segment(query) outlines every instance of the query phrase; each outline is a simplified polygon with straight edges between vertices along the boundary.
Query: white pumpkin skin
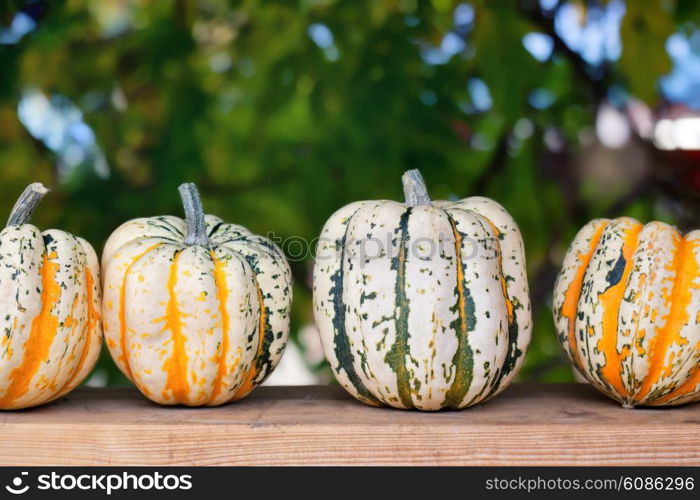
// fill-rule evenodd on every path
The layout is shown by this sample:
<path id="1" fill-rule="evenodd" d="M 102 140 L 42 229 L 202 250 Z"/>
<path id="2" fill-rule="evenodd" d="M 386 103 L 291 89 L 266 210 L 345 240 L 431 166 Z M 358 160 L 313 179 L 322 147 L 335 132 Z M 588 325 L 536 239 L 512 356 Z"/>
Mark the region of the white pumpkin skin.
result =
<path id="1" fill-rule="evenodd" d="M 0 409 L 19 409 L 43 404 L 67 394 L 84 380 L 93 368 L 99 354 L 102 340 L 100 313 L 100 296 L 98 259 L 91 245 L 83 239 L 62 231 L 53 229 L 42 232 L 30 223 L 10 224 L 0 232 L 0 326 L 2 333 L 0 344 Z M 33 196 L 34 207 L 48 190 L 38 183 L 29 186 L 22 197 Z M 28 220 L 33 205 L 22 219 Z M 21 197 L 15 209 L 23 202 Z"/>
<path id="2" fill-rule="evenodd" d="M 314 272 L 314 310 L 325 353 L 340 384 L 357 399 L 369 404 L 425 410 L 465 407 L 479 403 L 499 393 L 508 385 L 521 367 L 531 336 L 531 315 L 523 245 L 517 225 L 503 207 L 488 198 L 470 198 L 454 203 L 428 201 L 427 196 L 414 206 L 387 200 L 355 202 L 332 214 L 322 230 Z M 408 187 L 407 200 L 413 198 Z"/>
<path id="3" fill-rule="evenodd" d="M 292 296 L 290 268 L 283 254 L 272 242 L 237 225 L 224 223 L 215 216 L 205 215 L 207 242 L 203 245 L 186 243 L 188 227 L 184 220 L 171 216 L 135 219 L 122 225 L 108 238 L 103 255 L 104 294 L 103 307 L 105 337 L 110 353 L 120 369 L 149 399 L 163 405 L 214 406 L 242 398 L 268 377 L 279 361 L 287 341 Z"/>
<path id="4" fill-rule="evenodd" d="M 627 407 L 677 405 L 700 400 L 700 230 L 693 231 L 684 236 L 667 223 L 655 222 L 644 225 L 631 218 L 625 217 L 613 220 L 597 219 L 583 227 L 574 240 L 566 256 L 555 287 L 553 307 L 555 323 L 561 345 L 568 358 L 588 381 L 604 393 Z"/>

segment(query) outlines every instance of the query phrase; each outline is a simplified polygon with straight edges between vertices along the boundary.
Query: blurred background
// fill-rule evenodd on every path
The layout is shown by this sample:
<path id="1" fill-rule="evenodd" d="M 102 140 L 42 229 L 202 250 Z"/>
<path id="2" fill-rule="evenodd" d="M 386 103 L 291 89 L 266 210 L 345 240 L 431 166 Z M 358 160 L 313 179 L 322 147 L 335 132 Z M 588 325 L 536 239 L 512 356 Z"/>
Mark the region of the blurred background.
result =
<path id="1" fill-rule="evenodd" d="M 33 219 L 42 228 L 57 227 L 88 238 L 99 253 L 108 235 L 125 220 L 140 216 L 182 213 L 176 186 L 185 181 L 197 182 L 207 210 L 261 234 L 273 233 L 284 240 L 296 280 L 291 344 L 271 383 L 324 383 L 331 380 L 313 324 L 310 283 L 313 260 L 303 242 L 316 237 L 328 216 L 340 206 L 358 199 L 401 199 L 401 172 L 420 167 L 434 198 L 454 199 L 476 194 L 495 198 L 515 216 L 525 237 L 536 332 L 520 380 L 567 381 L 573 378 L 560 353 L 550 316 L 551 289 L 566 248 L 578 229 L 593 217 L 629 215 L 644 221 L 660 219 L 686 229 L 698 225 L 700 187 L 700 3 L 694 0 L 600 1 L 305 0 L 225 1 L 68 0 L 63 2 L 0 0 L 0 209 L 7 215 L 20 191 L 29 183 L 38 180 L 53 188 Z M 88 384 L 127 384 L 105 354 Z"/>

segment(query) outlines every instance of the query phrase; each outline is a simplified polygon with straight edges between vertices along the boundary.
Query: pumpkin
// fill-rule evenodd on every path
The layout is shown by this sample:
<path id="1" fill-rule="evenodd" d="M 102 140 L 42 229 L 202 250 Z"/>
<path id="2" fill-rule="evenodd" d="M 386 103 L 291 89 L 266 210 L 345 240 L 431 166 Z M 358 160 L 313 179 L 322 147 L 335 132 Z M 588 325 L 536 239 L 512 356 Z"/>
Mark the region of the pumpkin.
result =
<path id="1" fill-rule="evenodd" d="M 242 226 L 226 223 L 212 215 L 205 215 L 195 185 L 187 182 L 179 187 L 187 220 L 172 216 L 162 216 L 135 219 L 122 224 L 108 239 L 103 254 L 103 309 L 105 338 L 110 352 L 119 369 L 151 400 L 163 405 L 214 406 L 242 398 L 265 380 L 278 363 L 287 341 L 292 294 L 290 268 L 284 256 L 275 244 L 266 238 L 255 235 Z"/>
<path id="2" fill-rule="evenodd" d="M 100 296 L 98 259 L 91 245 L 83 239 L 53 228 L 42 233 L 36 226 L 28 223 L 35 208 L 48 190 L 38 182 L 27 187 L 13 208 L 6 227 L 0 233 L 0 322 L 2 326 L 0 345 L 0 409 L 19 409 L 43 404 L 65 395 L 83 381 L 91 371 L 98 357 L 102 340 L 100 314 Z"/>
<path id="3" fill-rule="evenodd" d="M 554 318 L 559 340 L 568 359 L 591 384 L 626 407 L 676 405 L 700 400 L 700 231 L 693 231 L 684 236 L 675 228 L 660 221 L 643 225 L 634 219 L 623 217 L 614 220 L 596 219 L 582 228 L 569 248 L 555 286 L 553 301 Z"/>
<path id="4" fill-rule="evenodd" d="M 521 366 L 531 336 L 531 314 L 522 238 L 514 220 L 501 205 L 487 198 L 473 197 L 454 202 L 431 201 L 420 173 L 412 169 L 403 175 L 406 203 L 385 200 L 354 202 L 340 209 L 326 222 L 319 240 L 314 271 L 314 311 L 325 354 L 339 383 L 354 397 L 368 404 L 425 410 L 466 407 L 483 401 L 499 393 L 509 384 Z"/>

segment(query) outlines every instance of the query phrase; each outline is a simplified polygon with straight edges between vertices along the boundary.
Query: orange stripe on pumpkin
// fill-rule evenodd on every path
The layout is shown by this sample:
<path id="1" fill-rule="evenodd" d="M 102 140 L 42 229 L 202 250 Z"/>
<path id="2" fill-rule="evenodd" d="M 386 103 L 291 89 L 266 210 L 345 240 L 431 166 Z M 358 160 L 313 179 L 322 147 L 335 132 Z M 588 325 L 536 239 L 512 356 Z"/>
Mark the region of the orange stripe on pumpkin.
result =
<path id="1" fill-rule="evenodd" d="M 457 278 L 458 308 L 458 313 L 460 324 L 460 332 L 468 332 L 468 322 L 465 313 L 466 309 L 465 304 L 464 288 L 462 285 L 464 282 L 464 264 L 461 258 L 461 250 L 463 238 L 461 233 L 458 230 L 455 222 L 453 219 L 449 219 L 455 240 L 454 245 L 457 258 L 456 267 Z"/>
<path id="2" fill-rule="evenodd" d="M 693 369 L 689 378 L 675 389 L 666 395 L 658 399 L 651 402 L 653 405 L 665 403 L 688 395 L 696 390 L 696 388 L 700 383 L 700 363 L 697 363 Z M 700 342 L 695 348 L 696 353 L 700 350 Z M 697 360 L 697 353 L 695 355 Z"/>
<path id="3" fill-rule="evenodd" d="M 598 297 L 603 310 L 602 336 L 597 345 L 598 350 L 605 355 L 605 363 L 601 368 L 601 377 L 616 390 L 621 397 L 627 397 L 629 394 L 622 381 L 621 373 L 622 367 L 622 362 L 626 356 L 625 353 L 621 354 L 617 349 L 618 333 L 619 310 L 623 299 L 628 279 L 633 267 L 633 256 L 638 244 L 638 236 L 643 228 L 642 224 L 636 224 L 626 230 L 625 238 L 622 249 L 622 254 L 625 260 L 625 267 L 621 279 Z"/>
<path id="4" fill-rule="evenodd" d="M 125 370 L 125 375 L 130 379 L 132 379 L 131 370 L 127 354 L 127 345 L 126 304 L 126 284 L 129 273 L 138 260 L 151 251 L 161 246 L 164 243 L 157 243 L 147 248 L 144 252 L 143 252 L 134 257 L 127 267 L 124 273 L 122 283 L 120 290 L 119 318 L 121 355 L 119 356 L 119 360 L 123 363 Z"/>
<path id="5" fill-rule="evenodd" d="M 11 371 L 9 388 L 0 399 L 0 407 L 9 407 L 15 401 L 27 393 L 31 381 L 47 358 L 52 343 L 56 335 L 58 327 L 58 317 L 51 314 L 52 310 L 59 301 L 61 296 L 61 287 L 55 279 L 60 265 L 56 262 L 51 261 L 57 257 L 55 251 L 48 255 L 44 252 L 43 263 L 40 273 L 42 279 L 41 308 L 37 316 L 33 319 L 31 330 L 23 349 L 24 353 L 21 364 Z"/>
<path id="6" fill-rule="evenodd" d="M 175 254 L 170 269 L 167 287 L 169 298 L 166 308 L 165 325 L 163 330 L 170 330 L 172 337 L 172 354 L 163 364 L 162 368 L 167 374 L 165 387 L 162 393 L 164 399 L 170 399 L 170 396 L 178 403 L 184 403 L 188 402 L 189 386 L 187 379 L 188 361 L 185 346 L 185 341 L 182 329 L 181 313 L 178 307 L 176 290 L 177 282 L 177 262 L 182 250 L 178 250 Z M 167 395 L 170 390 L 171 396 Z"/>
<path id="7" fill-rule="evenodd" d="M 226 279 L 225 266 L 224 262 L 217 258 L 214 251 L 210 251 L 210 255 L 214 266 L 214 279 L 222 324 L 222 331 L 221 345 L 217 357 L 218 368 L 209 402 L 213 401 L 217 398 L 221 391 L 223 380 L 227 373 L 226 360 L 229 347 L 229 328 L 230 320 L 227 308 L 227 304 L 229 292 Z"/>
<path id="8" fill-rule="evenodd" d="M 698 287 L 694 282 L 700 273 L 694 251 L 695 243 L 684 239 L 679 236 L 676 245 L 675 253 L 670 270 L 676 270 L 671 291 L 665 298 L 665 303 L 669 310 L 664 326 L 658 329 L 650 347 L 650 355 L 649 370 L 634 400 L 640 401 L 648 395 L 652 388 L 665 374 L 671 370 L 673 358 L 667 355 L 669 348 L 674 344 L 683 345 L 689 341 L 680 335 L 682 329 L 689 321 L 689 309 L 692 299 L 692 289 Z M 694 377 L 690 376 L 689 385 L 684 384 L 657 402 L 677 397 L 694 388 L 696 384 L 690 383 Z"/>
<path id="9" fill-rule="evenodd" d="M 608 225 L 608 222 L 603 222 L 595 231 L 590 240 L 589 250 L 585 253 L 579 253 L 577 257 L 580 262 L 575 274 L 565 293 L 565 299 L 561 308 L 560 314 L 567 319 L 568 325 L 568 334 L 569 352 L 578 370 L 582 372 L 584 371 L 578 351 L 577 344 L 575 326 L 578 309 L 578 303 L 580 299 L 585 273 L 601 238 L 603 232 Z"/>

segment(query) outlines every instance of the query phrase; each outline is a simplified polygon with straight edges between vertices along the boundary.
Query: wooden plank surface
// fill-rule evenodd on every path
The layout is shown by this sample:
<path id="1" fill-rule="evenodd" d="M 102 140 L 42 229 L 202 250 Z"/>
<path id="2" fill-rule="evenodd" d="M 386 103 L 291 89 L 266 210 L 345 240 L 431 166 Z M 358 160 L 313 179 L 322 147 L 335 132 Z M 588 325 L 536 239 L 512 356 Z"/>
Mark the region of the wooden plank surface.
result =
<path id="1" fill-rule="evenodd" d="M 629 465 L 633 464 L 700 465 L 700 404 L 678 408 L 626 410 L 582 384 L 516 384 L 490 402 L 468 410 L 426 413 L 369 407 L 353 400 L 338 386 L 296 387 L 262 387 L 243 401 L 218 408 L 165 408 L 148 402 L 134 389 L 79 389 L 57 403 L 30 410 L 0 413 L 0 465 L 336 465 L 340 464 L 427 465 Z"/>

